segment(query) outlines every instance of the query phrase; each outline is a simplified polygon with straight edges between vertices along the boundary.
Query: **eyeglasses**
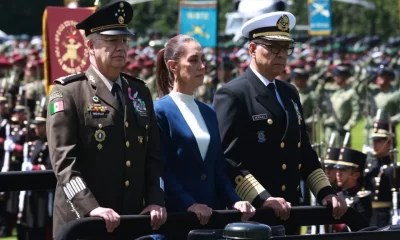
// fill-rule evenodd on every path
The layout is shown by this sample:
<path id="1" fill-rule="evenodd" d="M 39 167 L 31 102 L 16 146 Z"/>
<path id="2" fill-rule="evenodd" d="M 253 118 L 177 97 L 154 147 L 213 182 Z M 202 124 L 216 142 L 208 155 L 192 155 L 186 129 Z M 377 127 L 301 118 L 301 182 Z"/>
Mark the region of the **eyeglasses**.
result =
<path id="1" fill-rule="evenodd" d="M 116 38 L 100 39 L 100 38 L 96 40 L 101 40 L 106 42 L 111 45 L 115 46 L 122 42 L 122 44 L 126 46 L 130 46 L 132 40 L 128 38 Z"/>
<path id="2" fill-rule="evenodd" d="M 268 44 L 260 43 L 256 43 L 256 45 L 259 45 L 265 48 L 269 51 L 274 54 L 279 54 L 282 50 L 287 52 L 285 53 L 289 56 L 293 53 L 294 49 L 294 47 L 293 46 L 286 48 L 287 47 L 282 47 L 278 45 Z"/>

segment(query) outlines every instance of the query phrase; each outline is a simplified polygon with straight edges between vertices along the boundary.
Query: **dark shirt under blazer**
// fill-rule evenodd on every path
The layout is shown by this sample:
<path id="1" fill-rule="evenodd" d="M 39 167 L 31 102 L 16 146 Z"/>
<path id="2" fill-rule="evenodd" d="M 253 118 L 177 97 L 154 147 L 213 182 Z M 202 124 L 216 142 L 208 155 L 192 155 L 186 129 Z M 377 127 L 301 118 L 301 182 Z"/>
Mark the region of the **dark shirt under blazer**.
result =
<path id="1" fill-rule="evenodd" d="M 210 137 L 210 141 L 204 161 L 200 153 L 196 139 L 184 117 L 173 99 L 168 95 L 155 102 L 155 111 L 160 132 L 161 150 L 161 157 L 164 171 L 165 187 L 165 200 L 168 211 L 186 211 L 193 203 L 204 204 L 211 208 L 215 208 L 221 206 L 216 202 L 222 202 L 230 209 L 235 202 L 240 200 L 236 193 L 225 172 L 225 160 L 221 145 L 216 115 L 213 109 L 209 106 L 198 101 L 195 101 L 206 124 Z M 218 198 L 218 196 L 221 196 L 222 201 Z"/>

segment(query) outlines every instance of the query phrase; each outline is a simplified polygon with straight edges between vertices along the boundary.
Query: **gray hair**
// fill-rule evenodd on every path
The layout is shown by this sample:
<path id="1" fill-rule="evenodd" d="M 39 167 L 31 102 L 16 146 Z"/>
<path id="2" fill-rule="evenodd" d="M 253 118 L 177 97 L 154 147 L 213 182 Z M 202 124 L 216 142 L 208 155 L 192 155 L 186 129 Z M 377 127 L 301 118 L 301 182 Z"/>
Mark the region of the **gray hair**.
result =
<path id="1" fill-rule="evenodd" d="M 100 34 L 97 33 L 93 33 L 91 34 L 87 36 L 86 37 L 87 42 L 88 41 L 92 41 L 97 39 Z"/>

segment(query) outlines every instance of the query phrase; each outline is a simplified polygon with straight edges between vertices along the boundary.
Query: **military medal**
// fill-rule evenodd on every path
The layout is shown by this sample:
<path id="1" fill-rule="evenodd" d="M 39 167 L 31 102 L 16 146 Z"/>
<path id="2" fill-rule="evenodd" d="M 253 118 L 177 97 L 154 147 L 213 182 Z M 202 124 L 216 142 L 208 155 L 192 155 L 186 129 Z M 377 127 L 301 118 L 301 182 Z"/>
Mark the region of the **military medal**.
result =
<path id="1" fill-rule="evenodd" d="M 97 147 L 100 151 L 103 147 L 101 143 L 102 142 L 104 141 L 106 137 L 106 133 L 101 129 L 102 125 L 100 123 L 99 125 L 99 129 L 97 130 L 96 131 L 94 135 L 96 141 L 99 142 L 97 146 Z"/>
<path id="2" fill-rule="evenodd" d="M 293 105 L 295 109 L 297 116 L 299 125 L 301 125 L 301 122 L 302 118 L 298 107 L 297 103 L 294 102 L 292 98 L 291 100 Z"/>
<path id="3" fill-rule="evenodd" d="M 135 110 L 138 115 L 142 117 L 147 117 L 147 109 L 144 101 L 138 97 L 138 92 L 136 91 L 132 96 L 132 89 L 130 88 L 128 88 L 128 96 L 131 101 L 132 99 L 132 103 Z"/>
<path id="4" fill-rule="evenodd" d="M 97 96 L 93 96 L 92 99 L 94 103 L 99 103 L 99 98 Z"/>

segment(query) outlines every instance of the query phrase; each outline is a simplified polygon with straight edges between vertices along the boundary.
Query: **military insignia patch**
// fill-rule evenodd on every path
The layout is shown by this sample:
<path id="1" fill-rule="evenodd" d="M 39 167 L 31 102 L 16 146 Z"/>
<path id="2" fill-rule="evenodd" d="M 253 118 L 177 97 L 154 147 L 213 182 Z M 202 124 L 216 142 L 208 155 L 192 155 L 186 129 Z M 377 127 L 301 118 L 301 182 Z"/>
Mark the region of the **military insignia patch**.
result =
<path id="1" fill-rule="evenodd" d="M 131 98 L 133 106 L 136 112 L 137 113 L 142 117 L 147 117 L 147 109 L 144 101 L 138 97 L 138 93 L 137 91 L 132 95 L 132 89 L 130 88 L 128 88 L 128 95 L 130 100 Z"/>
<path id="2" fill-rule="evenodd" d="M 257 134 L 258 138 L 258 142 L 260 143 L 264 143 L 266 140 L 265 135 L 265 131 L 258 131 Z"/>
<path id="3" fill-rule="evenodd" d="M 52 93 L 51 94 L 49 97 L 49 101 L 51 101 L 57 98 L 62 98 L 63 96 L 61 92 L 60 91 L 56 91 Z"/>
<path id="4" fill-rule="evenodd" d="M 54 103 L 51 103 L 50 106 L 50 114 L 52 115 L 58 112 L 64 111 L 64 102 L 62 101 L 58 101 Z"/>

